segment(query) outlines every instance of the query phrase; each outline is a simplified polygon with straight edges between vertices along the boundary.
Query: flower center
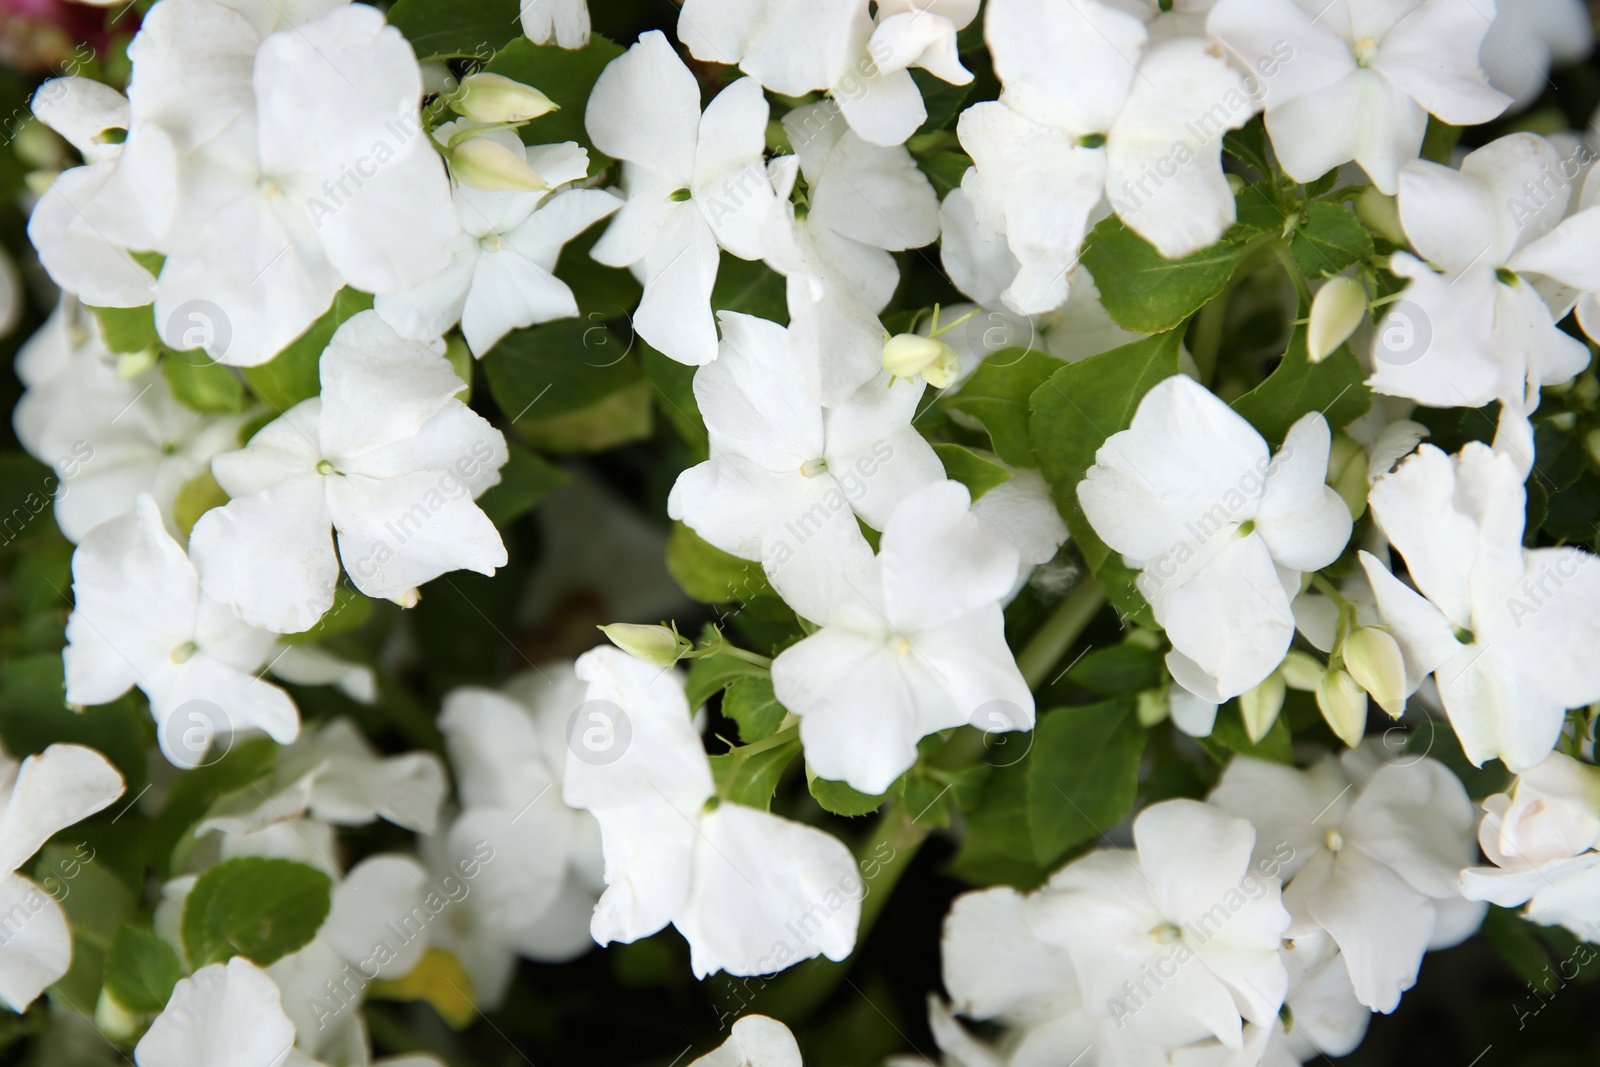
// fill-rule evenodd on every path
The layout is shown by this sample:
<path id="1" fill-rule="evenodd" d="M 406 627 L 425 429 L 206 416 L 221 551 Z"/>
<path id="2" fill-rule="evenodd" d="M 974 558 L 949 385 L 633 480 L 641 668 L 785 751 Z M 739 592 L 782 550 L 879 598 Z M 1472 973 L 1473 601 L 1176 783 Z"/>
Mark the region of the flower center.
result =
<path id="1" fill-rule="evenodd" d="M 171 659 L 174 664 L 184 664 L 198 651 L 195 641 L 188 641 L 174 648 L 171 653 Z"/>
<path id="2" fill-rule="evenodd" d="M 323 459 L 318 462 L 316 466 L 316 472 L 324 476 L 336 473 L 335 469 L 330 461 Z"/>
<path id="3" fill-rule="evenodd" d="M 904 656 L 910 652 L 912 648 L 911 642 L 904 635 L 897 635 L 890 643 L 890 648 L 898 655 Z"/>
<path id="4" fill-rule="evenodd" d="M 1103 147 L 1106 143 L 1107 138 L 1104 133 L 1091 133 L 1078 138 L 1077 144 L 1081 147 L 1089 149 L 1095 149 Z"/>
<path id="5" fill-rule="evenodd" d="M 824 473 L 827 469 L 826 463 L 825 459 L 819 457 L 807 461 L 800 466 L 800 473 L 803 477 L 812 478 Z"/>
<path id="6" fill-rule="evenodd" d="M 1236 529 L 1235 536 L 1239 538 L 1243 538 L 1248 536 L 1255 531 L 1255 523 L 1253 519 L 1249 519 L 1238 525 Z"/>
<path id="7" fill-rule="evenodd" d="M 1516 272 L 1504 267 L 1498 267 L 1495 272 L 1496 278 L 1499 283 L 1512 288 L 1517 288 L 1520 284 L 1520 277 Z"/>
<path id="8" fill-rule="evenodd" d="M 1331 852 L 1338 853 L 1345 847 L 1345 840 L 1342 835 L 1341 831 L 1337 828 L 1331 828 L 1326 831 L 1324 838 L 1325 847 Z"/>
<path id="9" fill-rule="evenodd" d="M 263 175 L 257 180 L 257 187 L 266 197 L 275 198 L 283 194 L 283 188 L 281 184 L 270 177 Z"/>
<path id="10" fill-rule="evenodd" d="M 483 251 L 490 252 L 496 252 L 502 249 L 502 239 L 500 234 L 489 234 L 479 240 L 480 247 Z"/>
<path id="11" fill-rule="evenodd" d="M 1168 922 L 1152 928 L 1150 935 L 1158 944 L 1170 944 L 1179 940 L 1182 935 L 1182 929 L 1178 925 Z"/>
<path id="12" fill-rule="evenodd" d="M 1369 66 L 1375 57 L 1378 49 L 1377 42 L 1371 37 L 1364 37 L 1353 46 L 1353 53 L 1359 67 L 1365 68 Z"/>

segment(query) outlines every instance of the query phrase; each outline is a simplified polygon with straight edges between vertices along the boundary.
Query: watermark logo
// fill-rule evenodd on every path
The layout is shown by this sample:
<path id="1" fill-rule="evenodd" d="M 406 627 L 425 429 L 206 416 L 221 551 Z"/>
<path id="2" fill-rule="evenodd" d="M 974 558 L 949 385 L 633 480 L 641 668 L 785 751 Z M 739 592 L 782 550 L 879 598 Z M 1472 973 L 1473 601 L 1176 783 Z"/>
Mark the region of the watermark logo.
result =
<path id="1" fill-rule="evenodd" d="M 631 722 L 622 708 L 611 701 L 598 699 L 588 701 L 578 706 L 568 719 L 567 728 L 568 749 L 580 760 L 594 766 L 604 766 L 615 762 L 623 756 L 631 744 L 632 734 Z"/>
<path id="2" fill-rule="evenodd" d="M 1379 325 L 1373 353 L 1378 362 L 1392 366 L 1407 366 L 1422 358 L 1431 346 L 1433 335 L 1431 319 L 1419 305 L 1407 299 L 1401 299 L 1392 306 Z"/>
<path id="3" fill-rule="evenodd" d="M 220 360 L 227 353 L 233 337 L 230 319 L 218 304 L 204 299 L 192 299 L 184 302 L 174 309 L 167 319 L 163 336 L 182 351 L 203 350 L 214 360 Z"/>
<path id="4" fill-rule="evenodd" d="M 202 699 L 193 699 L 182 704 L 161 722 L 162 749 L 172 757 L 174 762 L 191 769 L 215 764 L 226 756 L 232 745 L 233 729 L 230 717 L 218 704 Z"/>

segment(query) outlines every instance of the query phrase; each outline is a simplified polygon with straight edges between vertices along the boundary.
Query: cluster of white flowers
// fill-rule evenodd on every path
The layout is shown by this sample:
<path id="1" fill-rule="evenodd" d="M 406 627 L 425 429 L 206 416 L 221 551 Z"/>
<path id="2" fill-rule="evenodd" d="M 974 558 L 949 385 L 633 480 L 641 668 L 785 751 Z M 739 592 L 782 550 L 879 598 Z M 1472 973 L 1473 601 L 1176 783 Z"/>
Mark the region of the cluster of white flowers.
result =
<path id="1" fill-rule="evenodd" d="M 929 1025 L 951 1066 L 1284 1064 L 1349 1053 L 1416 982 L 1424 954 L 1472 937 L 1491 903 L 1600 942 L 1600 772 L 1591 761 L 1600 685 L 1600 576 L 1594 538 L 1547 529 L 1557 496 L 1600 464 L 1593 357 L 1600 338 L 1600 177 L 1581 133 L 1448 137 L 1534 101 L 1550 67 L 1588 51 L 1582 5 L 1482 0 L 987 0 L 741 0 L 684 0 L 675 23 L 621 48 L 593 33 L 583 0 L 526 2 L 513 67 L 450 43 L 421 58 L 403 13 L 345 0 L 156 0 L 129 44 L 126 93 L 83 75 L 47 81 L 32 108 L 83 160 L 42 180 L 27 232 L 60 302 L 18 355 L 17 439 L 54 472 L 55 520 L 73 549 L 63 695 L 79 711 L 142 692 L 168 779 L 270 738 L 253 772 L 212 792 L 152 869 L 140 975 L 171 972 L 151 1004 L 108 975 L 94 1021 L 142 1067 L 368 1064 L 367 999 L 425 999 L 460 1026 L 506 1002 L 519 959 L 556 963 L 675 927 L 695 977 L 772 975 L 804 960 L 850 958 L 931 823 L 968 835 L 999 768 L 981 756 L 1029 731 L 1025 877 L 983 877 L 950 908 Z M 326 638 L 351 602 L 409 619 L 425 585 L 461 569 L 492 577 L 514 555 L 484 498 L 527 460 L 500 392 L 512 349 L 559 319 L 597 324 L 567 246 L 594 228 L 580 271 L 627 268 L 652 384 L 692 438 L 665 499 L 677 546 L 746 583 L 714 603 L 764 599 L 784 620 L 760 652 L 639 623 L 605 628 L 612 642 L 489 687 L 451 688 L 410 739 L 439 750 L 384 755 L 351 718 L 302 715 L 291 688 L 332 685 L 379 717 L 414 632 L 365 660 Z M 58 904 L 19 871 L 51 836 L 121 797 L 123 776 L 92 748 L 61 743 L 2 769 L 0 907 L 40 916 L 0 943 L 0 1000 L 20 1012 L 69 971 L 73 939 Z M 1287 327 L 1268 374 L 1230 350 L 1229 299 L 1255 271 Z M 746 1013 L 705 1067 L 799 1067 L 801 1046 L 782 1023 Z M 813 807 L 771 809 L 794 759 L 827 812 L 878 817 L 905 855 L 893 872 Z M 327 903 L 213 937 L 223 895 L 248 875 Z M 1449 759 L 1367 737 L 1370 705 L 1512 783 L 1475 805 Z M 1135 807 L 1146 730 L 1204 769 L 1188 795 Z M 1125 692 L 1084 682 L 1069 654 L 1092 623 L 1149 673 Z M 383 820 L 418 840 L 347 864 L 338 831 Z M 1108 797 L 1066 793 L 1048 754 L 1094 762 Z M 1088 688 L 1134 749 L 1073 731 Z M 725 296 L 729 276 L 771 280 L 774 307 Z M 539 85 L 540 57 L 564 76 L 593 59 L 587 82 Z M 956 304 L 921 301 L 936 259 Z M 540 120 L 559 111 L 571 138 L 541 144 Z"/>

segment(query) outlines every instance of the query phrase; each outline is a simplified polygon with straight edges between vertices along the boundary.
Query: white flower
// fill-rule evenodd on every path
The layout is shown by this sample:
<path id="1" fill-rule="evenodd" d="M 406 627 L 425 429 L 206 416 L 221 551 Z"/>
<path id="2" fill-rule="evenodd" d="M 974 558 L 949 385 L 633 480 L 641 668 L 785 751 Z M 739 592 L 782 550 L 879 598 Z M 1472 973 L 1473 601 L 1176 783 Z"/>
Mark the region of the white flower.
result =
<path id="1" fill-rule="evenodd" d="M 1034 568 L 1051 560 L 1070 535 L 1056 505 L 1049 486 L 1037 470 L 1010 468 L 1011 476 L 1006 482 L 989 490 L 971 504 L 973 513 L 989 531 L 1016 548 L 1019 554 L 1019 569 L 1013 592 L 1019 589 Z"/>
<path id="2" fill-rule="evenodd" d="M 562 801 L 570 719 L 584 707 L 587 687 L 568 665 L 551 665 L 514 681 L 518 699 L 491 690 L 467 687 L 447 694 L 439 720 L 456 774 L 462 809 L 449 831 L 450 852 L 463 854 L 482 841 L 493 846 L 495 858 L 477 878 L 472 905 L 474 919 L 506 953 L 551 962 L 565 962 L 591 947 L 587 921 L 604 887 L 599 828 L 591 814 L 567 807 Z"/>
<path id="3" fill-rule="evenodd" d="M 194 567 L 164 527 L 158 508 L 148 495 L 139 496 L 134 511 L 95 527 L 73 555 L 75 608 L 67 623 L 65 661 L 66 699 L 73 704 L 92 705 L 110 702 L 136 684 L 148 696 L 162 753 L 177 767 L 197 766 L 217 730 L 260 728 L 282 744 L 293 741 L 299 730 L 298 712 L 287 694 L 255 675 L 268 658 L 276 636 L 241 622 L 203 592 Z"/>
<path id="4" fill-rule="evenodd" d="M 520 14 L 522 28 L 525 35 L 536 44 L 547 44 L 553 41 L 562 48 L 578 50 L 589 43 L 591 29 L 590 18 L 586 0 L 524 0 Z"/>
<path id="5" fill-rule="evenodd" d="M 129 101 L 112 88 L 87 77 L 75 76 L 45 81 L 30 103 L 36 117 L 66 138 L 82 154 L 85 164 L 60 173 L 34 207 L 28 222 L 28 236 L 46 270 L 61 287 L 95 306 L 128 307 L 151 302 L 154 277 L 106 232 L 107 225 L 118 238 L 141 213 L 128 204 L 115 180 L 124 147 L 112 133 L 124 134 L 132 122 Z M 169 212 L 175 174 L 149 182 L 143 191 L 150 200 L 167 202 L 164 210 Z M 111 210 L 95 210 L 102 193 L 116 204 Z"/>
<path id="6" fill-rule="evenodd" d="M 1402 302 L 1392 307 L 1375 331 L 1371 388 L 1435 407 L 1476 407 L 1498 399 L 1504 407 L 1501 426 L 1520 419 L 1527 441 L 1497 440 L 1497 447 L 1510 447 L 1526 469 L 1532 464 L 1531 432 L 1525 418 L 1538 404 L 1540 387 L 1566 381 L 1588 366 L 1587 346 L 1560 330 L 1541 293 L 1517 272 L 1525 269 L 1567 276 L 1581 283 L 1595 275 L 1592 248 L 1583 236 L 1600 218 L 1576 217 L 1565 231 L 1551 232 L 1562 219 L 1571 191 L 1560 157 L 1550 142 L 1531 134 L 1512 134 L 1468 154 L 1458 171 L 1417 160 L 1402 168 L 1398 179 L 1400 216 L 1408 239 L 1423 259 L 1399 251 L 1391 259 L 1391 271 L 1410 280 Z"/>
<path id="7" fill-rule="evenodd" d="M 1445 766 L 1431 759 L 1372 766 L 1371 742 L 1364 751 L 1346 753 L 1341 763 L 1329 755 L 1306 770 L 1235 756 L 1209 802 L 1255 824 L 1257 858 L 1287 853 L 1282 869 L 1288 880 L 1282 899 L 1294 920 L 1285 936 L 1295 939 L 1325 928 L 1341 949 L 1359 1000 L 1376 1011 L 1393 1012 L 1403 991 L 1414 985 L 1424 951 L 1457 942 L 1475 930 L 1484 909 L 1448 908 L 1448 901 L 1459 901 L 1456 873 L 1472 859 L 1472 806 L 1459 782 Z"/>
<path id="8" fill-rule="evenodd" d="M 525 148 L 513 130 L 493 130 L 473 136 L 487 138 L 524 157 L 552 189 L 534 192 L 481 190 L 457 181 L 453 195 L 463 231 L 452 243 L 450 263 L 442 272 L 412 288 L 378 296 L 373 307 L 401 336 L 426 341 L 436 340 L 459 321 L 470 350 L 480 358 L 511 330 L 579 314 L 571 289 L 552 273 L 565 243 L 622 205 L 620 199 L 601 189 L 551 190 L 587 175 L 588 154 L 574 142 Z M 463 120 L 442 126 L 434 135 L 442 141 L 470 124 Z"/>
<path id="9" fill-rule="evenodd" d="M 763 165 L 769 108 L 756 81 L 741 79 L 721 90 L 701 114 L 699 84 L 660 31 L 650 31 L 602 72 L 589 98 L 585 124 L 597 148 L 623 162 L 621 184 L 628 198 L 592 251 L 594 259 L 609 266 L 631 266 L 645 285 L 633 322 L 641 337 L 671 359 L 694 366 L 717 357 L 716 327 L 710 303 L 721 248 L 749 261 L 761 258 L 767 217 L 778 204 Z"/>
<path id="10" fill-rule="evenodd" d="M 1278 666 L 1294 634 L 1289 597 L 1299 592 L 1300 574 L 1332 564 L 1344 547 L 1352 530 L 1350 512 L 1340 497 L 1325 484 L 1330 436 L 1324 417 L 1312 412 L 1294 423 L 1275 458 L 1255 429 L 1211 392 L 1183 374 L 1160 381 L 1142 399 L 1129 428 L 1108 438 L 1077 492 L 1087 518 L 1104 541 L 1141 571 L 1137 584 L 1174 646 L 1166 661 L 1175 678 L 1194 694 L 1216 704 L 1255 686 Z"/>
<path id="11" fill-rule="evenodd" d="M 1452 125 L 1478 125 L 1498 116 L 1510 100 L 1489 86 L 1477 62 L 1490 22 L 1471 0 L 1411 0 L 1378 6 L 1329 9 L 1311 0 L 1218 0 L 1207 21 L 1207 31 L 1224 43 L 1247 69 L 1261 72 L 1258 84 L 1265 97 L 1265 123 L 1274 149 L 1286 172 L 1298 182 L 1310 182 L 1340 164 L 1354 159 L 1382 192 L 1393 196 L 1400 168 L 1419 154 L 1429 113 Z"/>
<path id="12" fill-rule="evenodd" d="M 55 516 L 63 534 L 71 541 L 80 542 L 96 525 L 131 511 L 137 495 L 149 494 L 156 502 L 169 529 L 176 531 L 172 508 L 181 488 L 193 478 L 207 471 L 213 456 L 239 446 L 239 433 L 251 415 L 200 415 L 174 398 L 161 370 L 153 368 L 129 379 L 106 383 L 94 379 L 75 389 L 70 381 L 47 387 L 36 397 L 27 417 L 41 419 L 39 434 L 30 451 L 63 475 L 56 491 Z M 176 352 L 163 358 L 185 359 Z"/>
<path id="13" fill-rule="evenodd" d="M 418 343 L 401 340 L 375 312 L 361 312 L 340 326 L 320 360 L 321 396 L 301 402 L 257 433 L 243 449 L 215 457 L 212 470 L 233 501 L 202 516 L 194 529 L 190 546 L 207 592 L 253 624 L 284 633 L 308 630 L 332 604 L 340 559 L 357 588 L 369 596 L 415 602 L 415 587 L 459 567 L 490 575 L 508 559 L 498 532 L 473 500 L 497 482 L 508 455 L 503 435 L 454 397 L 464 386 L 447 361 Z M 330 527 L 338 533 L 339 554 L 336 558 Z"/>
<path id="14" fill-rule="evenodd" d="M 1523 110 L 1535 102 L 1550 84 L 1548 76 L 1552 66 L 1578 62 L 1588 57 L 1594 45 L 1594 28 L 1583 0 L 1496 0 L 1493 26 L 1484 40 L 1479 60 L 1492 86 L 1512 98 L 1512 110 Z"/>
<path id="15" fill-rule="evenodd" d="M 874 145 L 849 128 L 837 110 L 821 103 L 795 109 L 783 117 L 783 127 L 797 155 L 774 162 L 772 169 L 781 209 L 769 214 L 765 256 L 769 265 L 788 277 L 787 293 L 792 325 L 802 344 L 822 352 L 821 385 L 824 406 L 837 406 L 878 373 L 884 332 L 878 317 L 900 283 L 900 269 L 889 253 L 928 245 L 938 237 L 939 209 L 936 193 L 905 147 Z M 805 213 L 799 213 L 787 200 L 797 164 L 807 186 Z"/>
<path id="16" fill-rule="evenodd" d="M 1561 288 L 1553 292 L 1548 286 L 1540 289 L 1551 303 L 1552 317 L 1558 320 L 1575 307 L 1578 322 L 1590 339 L 1600 336 L 1600 232 L 1600 171 L 1591 169 L 1584 181 L 1581 194 L 1572 204 L 1572 214 L 1541 237 L 1526 244 L 1512 256 L 1511 265 L 1515 270 L 1547 278 Z M 1592 162 L 1595 157 L 1584 148 L 1562 157 L 1558 172 L 1563 181 L 1584 162 Z M 1535 199 L 1521 201 L 1525 207 L 1535 204 Z"/>
<path id="17" fill-rule="evenodd" d="M 690 944 L 692 970 L 700 978 L 720 970 L 735 975 L 767 974 L 818 955 L 843 960 L 854 947 L 864 885 L 848 850 L 830 834 L 756 809 L 717 799 L 710 767 L 677 676 L 606 646 L 580 656 L 575 668 L 591 702 L 606 701 L 627 717 L 632 741 L 609 763 L 590 763 L 569 747 L 563 793 L 565 803 L 591 811 L 601 826 L 607 888 L 595 909 L 590 929 L 597 943 L 632 942 L 672 923 Z"/>
<path id="18" fill-rule="evenodd" d="M 72 956 L 72 939 L 60 901 L 66 894 L 48 893 L 16 870 L 58 832 L 103 809 L 124 793 L 123 777 L 98 751 L 79 745 L 55 744 L 17 763 L 0 751 L 0 885 L 0 912 L 6 916 L 5 940 L 0 945 L 0 998 L 13 1012 L 22 1013 L 48 987 L 67 974 Z"/>
<path id="19" fill-rule="evenodd" d="M 296 1029 L 283 1010 L 280 991 L 268 974 L 242 956 L 224 963 L 211 964 L 178 981 L 165 1009 L 155 1020 L 133 1051 L 138 1067 L 281 1067 L 291 1054 Z"/>
<path id="20" fill-rule="evenodd" d="M 1494 867 L 1476 867 L 1461 871 L 1461 890 L 1468 899 L 1488 901 L 1505 908 L 1526 904 L 1526 917 L 1545 925 L 1561 924 L 1583 940 L 1600 940 L 1596 903 L 1600 898 L 1600 825 L 1600 771 L 1565 754 L 1555 753 L 1520 775 L 1509 792 L 1486 797 L 1478 841 Z"/>
<path id="21" fill-rule="evenodd" d="M 668 516 L 684 521 L 708 542 L 741 558 L 761 561 L 775 589 L 802 617 L 824 621 L 840 598 L 849 595 L 852 573 L 871 562 L 871 549 L 855 520 L 881 530 L 893 509 L 914 490 L 943 479 L 942 463 L 911 423 L 923 388 L 905 379 L 890 385 L 888 372 L 881 372 L 841 406 L 826 411 L 819 402 L 818 352 L 801 344 L 793 331 L 747 315 L 725 312 L 720 315 L 724 335 L 720 359 L 696 372 L 693 389 L 707 428 L 711 459 L 681 473 L 668 499 Z"/>
<path id="22" fill-rule="evenodd" d="M 1215 243 L 1236 217 L 1234 200 L 1219 163 L 1224 131 L 1243 125 L 1256 110 L 1243 79 L 1201 39 L 1183 38 L 1147 45 L 1147 32 L 1141 20 L 1094 0 L 995 0 L 986 14 L 986 35 L 1004 91 L 999 101 L 976 104 L 961 115 L 957 134 L 976 166 L 962 184 L 975 209 L 980 235 L 1004 234 L 1022 269 L 1003 294 L 1007 306 L 1026 314 L 1048 312 L 1063 304 L 1090 215 L 1105 195 L 1120 218 L 1167 257 L 1178 258 Z"/>
<path id="23" fill-rule="evenodd" d="M 1365 552 L 1360 555 L 1381 613 L 1412 672 L 1434 673 L 1442 702 L 1468 759 L 1477 765 L 1497 755 L 1516 773 L 1540 763 L 1556 744 L 1566 709 L 1600 700 L 1600 578 L 1593 555 L 1573 547 L 1523 549 L 1525 489 L 1515 461 L 1473 441 L 1453 458 L 1428 444 L 1373 485 L 1369 500 L 1376 521 L 1405 562 L 1418 594 Z"/>
<path id="24" fill-rule="evenodd" d="M 380 818 L 424 835 L 434 831 L 447 787 L 443 764 L 433 753 L 415 752 L 388 757 L 380 756 L 350 719 L 338 718 L 302 736 L 278 756 L 272 780 L 243 795 L 247 806 L 241 809 L 213 810 L 195 832 L 217 830 L 230 834 L 250 834 L 274 824 L 306 816 L 339 826 L 363 826 Z"/>
<path id="25" fill-rule="evenodd" d="M 205 346 L 218 361 L 247 366 L 265 362 L 321 315 L 343 284 L 379 293 L 412 285 L 444 266 L 447 242 L 457 230 L 442 164 L 419 132 L 420 75 L 410 46 L 376 11 L 361 4 L 293 13 L 320 16 L 299 23 L 268 5 L 240 4 L 237 9 L 211 0 L 186 0 L 154 7 L 128 49 L 133 64 L 126 138 L 119 153 L 84 170 L 112 168 L 105 181 L 76 179 L 72 204 L 85 227 L 130 265 L 125 248 L 161 251 L 167 257 L 154 286 L 157 327 L 172 348 L 194 347 L 184 335 L 197 313 L 209 323 Z M 75 270 L 58 274 L 69 287 L 82 280 L 85 234 L 72 230 L 61 253 Z M 148 302 L 129 278 L 122 278 L 118 305 Z M 51 244 L 49 227 L 35 238 Z"/>
<path id="26" fill-rule="evenodd" d="M 728 1039 L 715 1050 L 693 1061 L 688 1067 L 802 1067 L 802 1058 L 798 1044 L 789 1029 L 782 1022 L 760 1015 L 745 1015 L 732 1025 Z"/>
<path id="27" fill-rule="evenodd" d="M 1287 991 L 1287 976 L 1278 947 L 1291 918 L 1281 902 L 1277 878 L 1260 876 L 1250 863 L 1257 836 L 1249 823 L 1192 800 L 1169 800 L 1146 808 L 1132 824 L 1136 853 L 1102 848 L 1069 864 L 1050 878 L 1049 891 L 1029 898 L 1025 918 L 1037 937 L 1065 948 L 1081 983 L 1088 1014 L 1126 1025 L 1136 1036 L 1170 1049 L 1213 1037 L 1230 1050 L 1242 1047 L 1244 1021 L 1263 1026 L 1274 1019 Z"/>
<path id="28" fill-rule="evenodd" d="M 956 35 L 978 14 L 979 0 L 882 0 L 873 13 L 865 0 L 840 0 L 822 6 L 802 0 L 685 0 L 678 22 L 678 36 L 697 60 L 736 65 L 763 86 L 783 96 L 803 96 L 818 90 L 827 92 L 851 126 L 865 140 L 878 145 L 900 145 L 924 123 L 928 113 L 908 68 L 920 67 L 950 84 L 965 85 L 973 79 L 957 56 Z"/>
<path id="29" fill-rule="evenodd" d="M 383 853 L 367 857 L 355 865 L 332 889 L 330 910 L 318 934 L 346 963 L 359 968 L 368 978 L 395 979 L 409 974 L 421 961 L 429 945 L 435 913 L 425 902 L 429 872 L 415 857 L 400 853 Z M 437 908 L 445 907 L 443 896 L 436 896 Z"/>
<path id="30" fill-rule="evenodd" d="M 772 679 L 779 701 L 801 719 L 800 732 L 809 765 L 820 777 L 844 781 L 866 794 L 881 794 L 917 760 L 917 741 L 931 733 L 971 722 L 999 721 L 1007 731 L 1033 728 L 1034 700 L 1006 643 L 1000 601 L 1013 587 L 1020 561 L 1016 549 L 987 529 L 971 511 L 968 491 L 958 483 L 942 480 L 906 497 L 884 526 L 879 556 L 849 579 L 852 588 L 823 619 L 823 628 L 782 652 L 772 665 Z"/>

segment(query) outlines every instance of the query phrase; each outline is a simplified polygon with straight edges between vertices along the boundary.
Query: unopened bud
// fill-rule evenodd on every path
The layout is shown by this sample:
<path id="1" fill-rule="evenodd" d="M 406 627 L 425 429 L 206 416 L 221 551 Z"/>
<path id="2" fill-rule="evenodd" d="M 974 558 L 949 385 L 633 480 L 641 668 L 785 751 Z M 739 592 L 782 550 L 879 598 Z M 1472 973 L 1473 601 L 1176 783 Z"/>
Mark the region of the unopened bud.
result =
<path id="1" fill-rule="evenodd" d="M 1326 668 L 1309 654 L 1298 650 L 1293 650 L 1288 653 L 1278 670 L 1289 687 L 1302 692 L 1315 692 L 1320 684 Z"/>
<path id="2" fill-rule="evenodd" d="M 1368 187 L 1355 199 L 1355 207 L 1358 217 L 1374 230 L 1394 244 L 1405 247 L 1407 243 L 1401 222 L 1396 198 L 1383 194 L 1374 187 Z"/>
<path id="3" fill-rule="evenodd" d="M 1161 689 L 1142 690 L 1137 696 L 1136 701 L 1137 718 L 1141 725 L 1147 728 L 1155 726 L 1167 718 L 1171 709 L 1170 698 L 1167 692 Z"/>
<path id="4" fill-rule="evenodd" d="M 107 989 L 102 988 L 95 1010 L 94 1019 L 96 1026 L 105 1037 L 117 1042 L 131 1041 L 140 1031 L 140 1020 L 137 1015 L 120 1004 Z"/>
<path id="5" fill-rule="evenodd" d="M 1316 692 L 1316 700 L 1325 720 L 1338 738 L 1351 748 L 1356 748 L 1364 737 L 1367 703 L 1367 695 L 1351 675 L 1344 670 L 1333 667 L 1324 674 Z"/>
<path id="6" fill-rule="evenodd" d="M 1280 671 L 1275 671 L 1260 683 L 1240 696 L 1240 708 L 1244 726 L 1252 744 L 1259 743 L 1276 721 L 1284 703 L 1286 694 L 1286 682 Z"/>
<path id="7" fill-rule="evenodd" d="M 524 154 L 486 136 L 470 136 L 455 146 L 449 152 L 450 173 L 462 184 L 489 191 L 541 191 L 550 188 L 542 177 L 526 160 Z"/>
<path id="8" fill-rule="evenodd" d="M 912 378 L 921 374 L 929 384 L 941 389 L 949 386 L 960 372 L 960 361 L 953 349 L 947 344 L 937 339 L 916 334 L 905 333 L 894 336 L 885 343 L 882 356 L 883 365 L 895 377 Z"/>
<path id="9" fill-rule="evenodd" d="M 1307 334 L 1307 354 L 1310 363 L 1319 363 L 1346 341 L 1360 325 L 1368 310 L 1366 292 L 1358 281 L 1343 276 L 1331 278 L 1323 284 L 1312 301 Z"/>
<path id="10" fill-rule="evenodd" d="M 687 652 L 692 649 L 692 644 L 666 626 L 620 623 L 599 626 L 609 640 L 619 648 L 637 658 L 662 667 L 672 666 Z"/>
<path id="11" fill-rule="evenodd" d="M 1393 637 L 1384 630 L 1373 627 L 1356 628 L 1346 639 L 1342 651 L 1345 665 L 1350 674 L 1392 718 L 1399 718 L 1405 709 L 1407 695 L 1406 676 L 1402 652 Z"/>
<path id="12" fill-rule="evenodd" d="M 1346 503 L 1353 519 L 1358 519 L 1365 513 L 1370 482 L 1368 475 L 1368 458 L 1364 449 L 1349 436 L 1341 433 L 1333 436 L 1330 449 L 1327 484 L 1335 490 Z"/>
<path id="13" fill-rule="evenodd" d="M 489 124 L 521 122 L 537 118 L 558 109 L 557 105 L 541 91 L 498 74 L 480 72 L 465 77 L 449 99 L 450 109 L 476 123 Z"/>

